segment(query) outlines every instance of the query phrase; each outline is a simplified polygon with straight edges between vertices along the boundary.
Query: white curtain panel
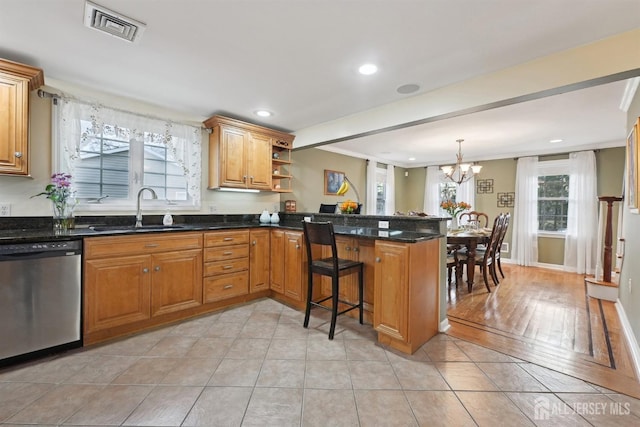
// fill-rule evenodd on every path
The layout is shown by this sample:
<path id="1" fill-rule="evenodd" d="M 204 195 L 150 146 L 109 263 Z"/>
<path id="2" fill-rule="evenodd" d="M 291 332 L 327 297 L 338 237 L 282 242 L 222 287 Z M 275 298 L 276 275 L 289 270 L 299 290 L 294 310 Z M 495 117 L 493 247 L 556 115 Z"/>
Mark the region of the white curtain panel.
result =
<path id="1" fill-rule="evenodd" d="M 395 169 L 393 165 L 387 165 L 386 186 L 385 214 L 386 215 L 394 215 L 396 211 L 395 206 Z"/>
<path id="2" fill-rule="evenodd" d="M 458 185 L 456 196 L 456 202 L 465 202 L 471 205 L 471 210 L 475 210 L 475 178 L 473 175 L 469 180 Z M 459 221 L 459 225 L 465 225 L 467 221 L 465 218 L 463 221 Z M 460 216 L 458 214 L 458 219 Z"/>
<path id="3" fill-rule="evenodd" d="M 372 160 L 367 160 L 366 177 L 366 198 L 365 211 L 367 215 L 376 215 L 377 194 L 376 183 L 376 173 L 377 163 Z"/>
<path id="4" fill-rule="evenodd" d="M 516 194 L 512 233 L 513 259 L 518 265 L 529 266 L 533 266 L 537 264 L 538 256 L 538 245 L 537 241 L 538 227 L 538 215 L 537 208 L 538 198 L 537 194 L 538 188 L 538 157 L 526 157 L 518 159 L 516 177 Z"/>
<path id="5" fill-rule="evenodd" d="M 430 215 L 440 215 L 440 184 L 443 174 L 438 166 L 430 166 L 426 168 L 424 200 L 423 211 Z"/>
<path id="6" fill-rule="evenodd" d="M 596 163 L 594 151 L 585 151 L 570 154 L 569 196 L 567 229 L 565 241 L 564 266 L 566 271 L 575 272 L 579 274 L 593 274 L 596 261 L 596 256 L 598 221 L 598 209 Z"/>
<path id="7" fill-rule="evenodd" d="M 183 168 L 187 183 L 187 189 L 194 206 L 200 206 L 201 157 L 202 128 L 145 116 L 130 112 L 113 109 L 97 104 L 66 97 L 57 100 L 58 107 L 56 132 L 54 134 L 54 146 L 58 147 L 55 154 L 57 164 L 64 170 L 74 175 L 76 161 L 80 159 L 80 146 L 83 141 L 89 139 L 94 135 L 101 135 L 105 125 L 110 126 L 117 132 L 121 130 L 131 130 L 125 135 L 130 135 L 130 143 L 144 144 L 144 136 L 141 130 L 161 135 L 161 140 L 176 161 Z M 90 120 L 92 126 L 83 133 L 81 127 L 81 120 Z"/>

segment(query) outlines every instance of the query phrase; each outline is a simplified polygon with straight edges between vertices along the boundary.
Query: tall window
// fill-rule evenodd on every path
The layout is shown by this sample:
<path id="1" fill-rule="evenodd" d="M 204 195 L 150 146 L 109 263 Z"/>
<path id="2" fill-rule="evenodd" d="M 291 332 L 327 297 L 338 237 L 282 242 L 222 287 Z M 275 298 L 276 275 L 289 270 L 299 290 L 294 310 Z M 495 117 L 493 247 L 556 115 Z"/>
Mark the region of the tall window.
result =
<path id="1" fill-rule="evenodd" d="M 376 168 L 376 215 L 385 215 L 386 187 L 387 170 L 383 168 Z"/>
<path id="2" fill-rule="evenodd" d="M 186 209 L 199 207 L 200 160 L 201 130 L 197 127 L 178 124 L 103 107 L 85 104 L 72 100 L 63 100 L 60 106 L 58 140 L 54 145 L 58 146 L 58 170 L 70 172 L 80 207 L 92 210 L 101 209 L 129 210 L 135 203 L 138 190 L 144 186 L 153 188 L 159 199 L 150 204 L 159 207 L 168 204 L 177 205 Z M 100 198 L 104 198 L 100 204 L 91 203 Z"/>
<path id="3" fill-rule="evenodd" d="M 558 160 L 554 161 L 538 162 L 538 230 L 542 232 L 565 234 L 567 227 L 567 220 L 569 200 L 569 174 L 567 174 L 569 167 L 567 160 Z"/>

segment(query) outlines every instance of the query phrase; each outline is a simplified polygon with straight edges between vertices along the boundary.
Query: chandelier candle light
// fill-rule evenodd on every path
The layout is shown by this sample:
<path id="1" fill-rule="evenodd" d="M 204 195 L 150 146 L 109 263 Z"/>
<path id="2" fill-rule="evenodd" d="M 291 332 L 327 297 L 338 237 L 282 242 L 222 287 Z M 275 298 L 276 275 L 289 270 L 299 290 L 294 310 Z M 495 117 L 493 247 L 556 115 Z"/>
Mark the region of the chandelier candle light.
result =
<path id="1" fill-rule="evenodd" d="M 469 163 L 463 163 L 463 158 L 461 150 L 461 143 L 465 140 L 461 139 L 458 139 L 459 148 L 457 156 L 457 161 L 455 166 L 442 166 L 441 169 L 447 178 L 453 182 L 460 184 L 467 181 L 481 170 L 482 166 Z M 472 173 L 469 173 L 470 169 Z"/>

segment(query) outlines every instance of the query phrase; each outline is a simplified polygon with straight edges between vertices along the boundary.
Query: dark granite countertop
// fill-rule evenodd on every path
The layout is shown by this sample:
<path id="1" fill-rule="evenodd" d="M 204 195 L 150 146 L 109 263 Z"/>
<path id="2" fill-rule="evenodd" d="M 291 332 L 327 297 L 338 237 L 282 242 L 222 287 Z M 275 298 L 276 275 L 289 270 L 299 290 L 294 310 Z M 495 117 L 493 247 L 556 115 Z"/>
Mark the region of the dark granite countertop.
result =
<path id="1" fill-rule="evenodd" d="M 302 230 L 302 224 L 297 218 L 275 224 L 261 224 L 252 218 L 240 217 L 229 220 L 209 222 L 184 222 L 165 227 L 158 223 L 147 224 L 141 228 L 136 228 L 127 223 L 114 223 L 114 221 L 94 220 L 93 224 L 89 221 L 80 221 L 76 228 L 64 234 L 54 234 L 53 229 L 43 227 L 35 221 L 39 228 L 30 228 L 24 224 L 15 224 L 23 227 L 0 228 L 0 244 L 49 240 L 69 240 L 90 237 L 122 235 L 134 235 L 148 233 L 186 232 L 195 231 L 221 230 L 239 228 L 274 228 Z M 422 230 L 380 229 L 371 227 L 352 225 L 334 225 L 334 229 L 337 235 L 347 235 L 360 238 L 375 239 L 411 243 L 442 237 L 442 235 L 432 230 Z"/>

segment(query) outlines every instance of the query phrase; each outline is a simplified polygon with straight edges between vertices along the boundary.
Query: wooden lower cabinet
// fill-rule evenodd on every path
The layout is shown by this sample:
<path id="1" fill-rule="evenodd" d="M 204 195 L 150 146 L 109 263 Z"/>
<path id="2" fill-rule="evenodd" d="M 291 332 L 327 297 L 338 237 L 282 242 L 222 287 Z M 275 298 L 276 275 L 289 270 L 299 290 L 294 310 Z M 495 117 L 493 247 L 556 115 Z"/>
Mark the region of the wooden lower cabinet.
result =
<path id="1" fill-rule="evenodd" d="M 151 315 L 155 316 L 176 311 L 184 310 L 188 308 L 202 305 L 202 250 L 185 250 L 152 255 Z"/>
<path id="2" fill-rule="evenodd" d="M 290 230 L 271 230 L 271 282 L 270 286 L 271 290 L 284 295 L 290 301 L 296 303 L 301 303 L 305 301 L 306 292 L 304 285 L 306 282 L 306 269 L 304 264 L 306 261 L 303 232 Z"/>
<path id="3" fill-rule="evenodd" d="M 250 232 L 247 228 L 242 230 L 220 231 L 208 232 L 204 234 L 204 280 L 203 284 L 204 290 L 204 302 L 209 303 L 247 294 L 249 293 L 250 242 Z"/>
<path id="4" fill-rule="evenodd" d="M 150 318 L 151 314 L 151 273 L 151 257 L 147 255 L 119 257 L 103 259 L 89 260 L 85 261 L 84 274 L 85 297 L 84 302 L 84 330 L 85 334 L 100 330 L 128 324 Z"/>
<path id="5" fill-rule="evenodd" d="M 147 321 L 153 323 L 153 319 L 202 305 L 202 233 L 173 233 L 162 237 L 136 236 L 99 237 L 85 239 L 84 288 L 84 326 L 85 342 L 89 343 L 120 335 L 128 331 L 127 326 L 135 330 L 136 323 Z M 93 337 L 97 332 L 100 338 Z"/>
<path id="6" fill-rule="evenodd" d="M 249 292 L 253 293 L 269 289 L 270 269 L 270 230 L 266 229 L 251 229 L 249 239 L 250 243 L 249 258 Z"/>
<path id="7" fill-rule="evenodd" d="M 404 352 L 411 354 L 431 338 L 438 333 L 439 319 L 439 239 L 409 244 L 383 241 L 375 241 L 375 252 L 374 328 L 378 331 L 378 341 Z"/>

